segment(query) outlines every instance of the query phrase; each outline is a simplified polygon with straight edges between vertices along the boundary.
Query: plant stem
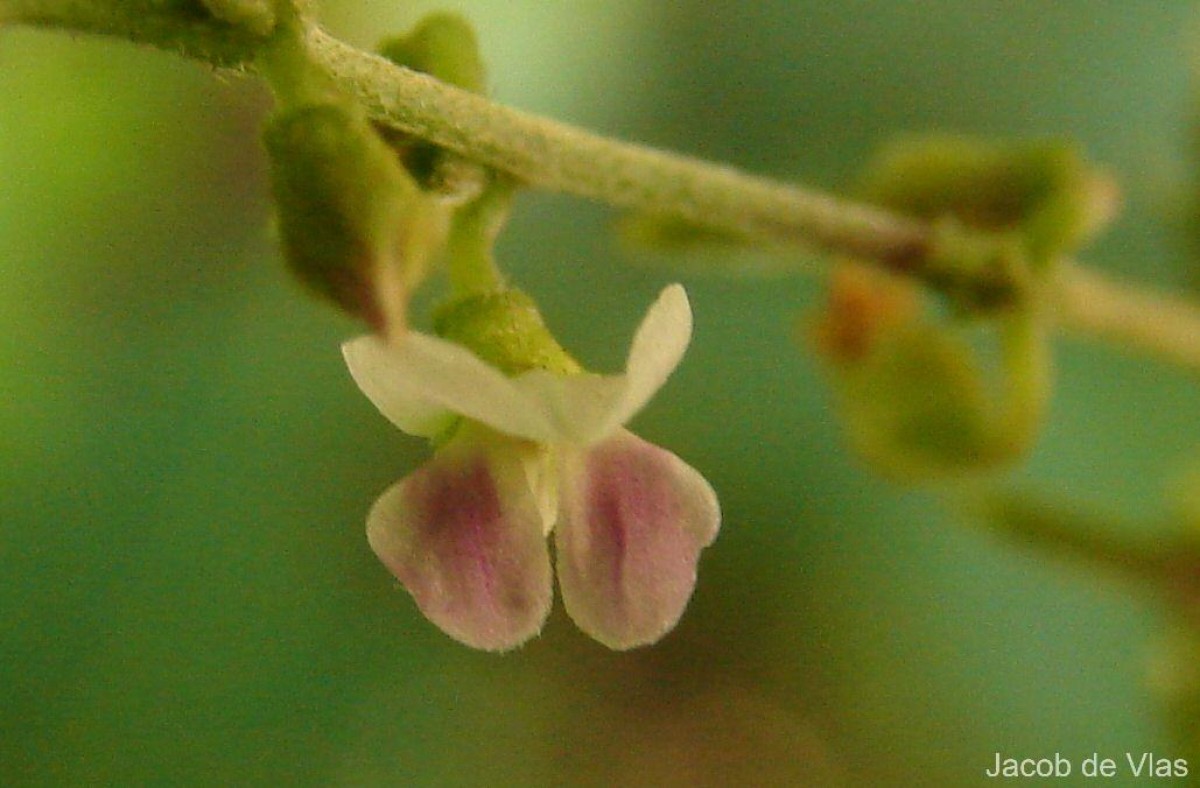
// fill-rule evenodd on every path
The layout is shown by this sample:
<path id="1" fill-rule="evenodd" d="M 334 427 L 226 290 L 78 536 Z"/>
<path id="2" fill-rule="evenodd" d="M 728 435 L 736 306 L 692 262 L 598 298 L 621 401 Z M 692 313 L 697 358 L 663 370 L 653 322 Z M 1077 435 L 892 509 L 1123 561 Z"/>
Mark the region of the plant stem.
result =
<path id="1" fill-rule="evenodd" d="M 1011 493 L 993 493 L 973 506 L 977 517 L 997 535 L 1020 546 L 1034 550 L 1041 555 L 1050 555 L 1102 570 L 1122 579 L 1155 584 L 1167 579 L 1170 555 L 1165 546 L 1146 539 L 1127 535 L 1129 529 L 1122 529 L 1091 514 L 1064 508 L 1047 501 Z"/>
<path id="2" fill-rule="evenodd" d="M 459 209 L 455 216 L 447 239 L 445 253 L 450 281 L 457 295 L 480 294 L 502 290 L 505 286 L 504 278 L 496 264 L 493 251 L 496 239 L 508 216 L 512 201 L 515 184 L 508 178 L 500 177 L 487 186 L 475 200 Z"/>
<path id="3" fill-rule="evenodd" d="M 1039 304 L 1034 308 L 1027 308 L 1007 317 L 1000 324 L 1000 342 L 1006 385 L 1002 426 L 997 436 L 999 440 L 1011 442 L 1018 453 L 1032 442 L 1043 424 L 1052 387 L 1053 367 L 1053 355 L 1048 338 L 1049 328 L 1043 306 Z M 1011 457 L 1012 450 L 1003 453 Z"/>
<path id="4" fill-rule="evenodd" d="M 207 14 L 199 1 L 192 8 L 165 0 L 0 0 L 0 23 L 18 23 L 32 26 L 111 36 L 150 45 L 223 67 L 241 66 L 253 59 L 259 46 L 266 40 L 264 36 L 246 28 L 229 25 Z"/>
<path id="5" fill-rule="evenodd" d="M 315 28 L 310 34 L 311 50 L 343 86 L 359 96 L 375 119 L 509 174 L 529 186 L 585 197 L 619 207 L 659 211 L 763 241 L 802 244 L 826 251 L 864 257 L 912 274 L 924 255 L 930 231 L 921 223 L 817 192 L 742 173 L 732 168 L 605 137 L 496 104 L 476 94 L 448 86 L 425 75 L 398 67 L 383 58 L 354 49 Z"/>
<path id="6" fill-rule="evenodd" d="M 731 168 L 604 137 L 502 106 L 343 44 L 316 28 L 310 33 L 311 51 L 343 85 L 356 93 L 376 119 L 513 175 L 530 186 L 577 195 L 620 207 L 658 211 L 768 242 L 810 246 L 824 251 L 868 259 L 894 271 L 925 279 L 931 229 L 927 224 L 825 194 L 741 173 Z M 1160 357 L 1171 362 L 1200 370 L 1200 308 L 1188 301 L 1119 284 L 1089 269 L 1067 264 L 1059 281 L 1057 319 L 1062 326 Z"/>
<path id="7" fill-rule="evenodd" d="M 341 87 L 357 95 L 376 121 L 433 143 L 512 176 L 530 187 L 567 193 L 624 208 L 659 212 L 770 244 L 798 245 L 872 261 L 890 270 L 928 281 L 937 275 L 929 270 L 930 228 L 929 224 L 818 192 L 739 172 L 733 168 L 596 135 L 575 127 L 508 108 L 344 44 L 314 26 L 306 32 L 309 54 Z M 163 0 L 0 0 L 0 20 L 120 37 L 155 46 L 218 65 L 251 64 L 268 39 L 198 14 L 187 14 Z M 1200 308 L 1182 299 L 1135 289 L 1073 265 L 1064 271 L 1058 286 L 1057 320 L 1064 326 L 1200 370 Z"/>
<path id="8" fill-rule="evenodd" d="M 1200 311 L 1195 303 L 1174 295 L 1154 292 L 1111 279 L 1094 270 L 1066 263 L 1060 273 L 1057 303 L 1057 321 L 1066 328 L 1128 348 L 1145 352 L 1181 366 L 1200 370 Z"/>

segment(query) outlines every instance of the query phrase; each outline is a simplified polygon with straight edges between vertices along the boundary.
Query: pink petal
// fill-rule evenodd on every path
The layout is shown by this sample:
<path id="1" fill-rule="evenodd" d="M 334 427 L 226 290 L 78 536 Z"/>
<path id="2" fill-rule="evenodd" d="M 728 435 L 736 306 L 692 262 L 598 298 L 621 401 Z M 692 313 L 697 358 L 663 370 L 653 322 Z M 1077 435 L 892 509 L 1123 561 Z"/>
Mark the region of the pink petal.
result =
<path id="1" fill-rule="evenodd" d="M 562 479 L 560 519 L 556 529 L 557 572 L 565 607 L 580 629 L 611 648 L 626 649 L 654 642 L 675 626 L 688 602 L 696 580 L 696 567 L 701 550 L 715 539 L 720 518 L 716 495 L 701 475 L 675 455 L 622 430 L 567 466 Z"/>
<path id="2" fill-rule="evenodd" d="M 552 603 L 552 584 L 549 556 L 540 513 L 525 476 L 520 453 L 532 450 L 523 444 L 497 438 L 483 440 L 469 429 L 439 450 L 431 461 L 383 493 L 368 516 L 368 540 L 378 557 L 409 591 L 424 614 L 450 636 L 471 647 L 503 651 L 517 646 L 539 633 Z"/>

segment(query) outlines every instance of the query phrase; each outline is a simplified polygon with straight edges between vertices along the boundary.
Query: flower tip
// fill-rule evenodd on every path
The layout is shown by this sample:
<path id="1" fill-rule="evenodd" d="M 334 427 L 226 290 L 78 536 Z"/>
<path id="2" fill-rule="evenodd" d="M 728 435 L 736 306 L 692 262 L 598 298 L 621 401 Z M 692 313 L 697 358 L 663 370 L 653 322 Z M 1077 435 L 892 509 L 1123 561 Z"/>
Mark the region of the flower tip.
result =
<path id="1" fill-rule="evenodd" d="M 688 298 L 684 286 L 680 283 L 672 283 L 664 287 L 660 293 L 659 300 L 668 299 L 674 302 L 681 302 L 686 308 L 688 304 Z"/>
<path id="2" fill-rule="evenodd" d="M 665 316 L 669 317 L 671 323 L 686 329 L 683 333 L 687 335 L 689 339 L 692 331 L 692 313 L 690 305 L 690 300 L 683 285 L 679 283 L 672 283 L 664 288 L 660 293 L 655 303 L 651 308 L 651 312 L 661 311 Z"/>
<path id="3" fill-rule="evenodd" d="M 683 286 L 677 283 L 665 287 L 647 312 L 632 341 L 626 365 L 627 390 L 622 403 L 615 415 L 614 423 L 623 424 L 640 410 L 667 380 L 681 361 L 690 343 L 693 324 L 689 300 Z"/>

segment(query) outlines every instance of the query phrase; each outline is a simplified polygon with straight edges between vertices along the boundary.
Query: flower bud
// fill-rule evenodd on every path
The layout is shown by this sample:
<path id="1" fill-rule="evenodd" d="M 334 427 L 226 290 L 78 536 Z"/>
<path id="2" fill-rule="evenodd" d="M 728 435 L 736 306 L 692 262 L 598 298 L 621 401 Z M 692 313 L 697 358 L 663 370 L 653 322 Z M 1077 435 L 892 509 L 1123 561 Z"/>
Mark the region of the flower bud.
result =
<path id="1" fill-rule="evenodd" d="M 236 28 L 241 28 L 257 36 L 265 37 L 271 33 L 276 23 L 276 14 L 270 0 L 200 0 L 204 6 L 213 17 Z"/>
<path id="2" fill-rule="evenodd" d="M 841 370 L 836 385 L 849 440 L 862 457 L 887 475 L 908 481 L 945 475 L 987 464 L 989 436 L 989 403 L 977 369 L 964 342 L 924 324 L 909 325 L 882 339 L 859 363 Z"/>
<path id="3" fill-rule="evenodd" d="M 456 14 L 441 12 L 424 17 L 407 35 L 387 39 L 379 45 L 379 51 L 382 56 L 399 65 L 428 74 L 442 81 L 475 93 L 484 93 L 486 76 L 474 31 L 468 22 Z"/>
<path id="4" fill-rule="evenodd" d="M 831 274 L 826 307 L 812 326 L 811 335 L 818 353 L 824 359 L 837 366 L 848 366 L 859 362 L 873 352 L 879 341 L 897 328 L 914 323 L 920 314 L 919 291 L 912 282 L 867 265 L 851 261 L 842 261 L 836 264 Z"/>
<path id="5" fill-rule="evenodd" d="M 303 283 L 378 330 L 402 328 L 408 295 L 422 277 L 441 234 L 435 214 L 395 155 L 355 106 L 331 102 L 301 105 L 278 113 L 271 118 L 263 138 L 270 157 L 270 175 L 284 251 L 289 266 Z"/>
<path id="6" fill-rule="evenodd" d="M 1043 411 L 1048 364 L 1038 322 L 1024 313 L 1012 316 L 1000 327 L 1001 363 L 997 397 L 971 346 L 949 326 L 934 323 L 921 313 L 917 293 L 910 283 L 852 263 L 834 273 L 827 305 L 812 334 L 819 353 L 827 363 L 848 439 L 856 451 L 881 473 L 905 481 L 923 481 L 968 472 L 993 469 L 1020 456 L 1032 442 Z"/>
<path id="7" fill-rule="evenodd" d="M 484 93 L 486 76 L 474 31 L 466 20 L 456 14 L 441 12 L 424 17 L 408 34 L 384 40 L 379 47 L 379 54 L 398 65 L 427 74 L 445 83 L 476 93 Z M 468 201 L 479 194 L 486 181 L 484 169 L 476 163 L 462 158 L 439 147 L 389 129 L 386 137 L 399 153 L 404 165 L 424 188 L 456 204 Z"/>
<path id="8" fill-rule="evenodd" d="M 884 149 L 870 169 L 862 188 L 866 199 L 910 215 L 931 220 L 949 216 L 973 230 L 1017 233 L 1034 269 L 1041 269 L 1058 257 L 1073 252 L 1114 215 L 1117 203 L 1116 187 L 1106 174 L 1088 164 L 1074 146 L 1059 142 L 1015 143 L 1006 144 L 946 135 L 904 138 Z"/>

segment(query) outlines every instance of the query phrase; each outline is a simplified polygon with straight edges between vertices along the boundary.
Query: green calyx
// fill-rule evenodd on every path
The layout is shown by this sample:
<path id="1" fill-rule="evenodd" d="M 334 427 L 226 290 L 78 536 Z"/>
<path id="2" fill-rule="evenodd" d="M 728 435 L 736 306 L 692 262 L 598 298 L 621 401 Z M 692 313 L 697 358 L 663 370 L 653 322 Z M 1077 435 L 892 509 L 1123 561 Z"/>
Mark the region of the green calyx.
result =
<path id="1" fill-rule="evenodd" d="M 474 30 L 466 20 L 454 13 L 433 13 L 422 19 L 408 34 L 384 40 L 379 47 L 380 54 L 397 65 L 427 74 L 448 84 L 476 93 L 485 92 L 486 75 Z M 395 131 L 387 131 L 387 136 L 400 155 L 405 166 L 425 189 L 457 202 L 475 195 L 485 180 L 482 167 L 432 144 L 417 140 Z"/>
<path id="2" fill-rule="evenodd" d="M 579 364 L 566 353 L 546 327 L 533 301 L 519 290 L 507 289 L 484 293 L 476 293 L 454 299 L 441 306 L 434 315 L 434 331 L 438 336 L 466 347 L 486 362 L 510 377 L 535 369 L 541 369 L 564 375 L 575 374 L 583 370 Z"/>

